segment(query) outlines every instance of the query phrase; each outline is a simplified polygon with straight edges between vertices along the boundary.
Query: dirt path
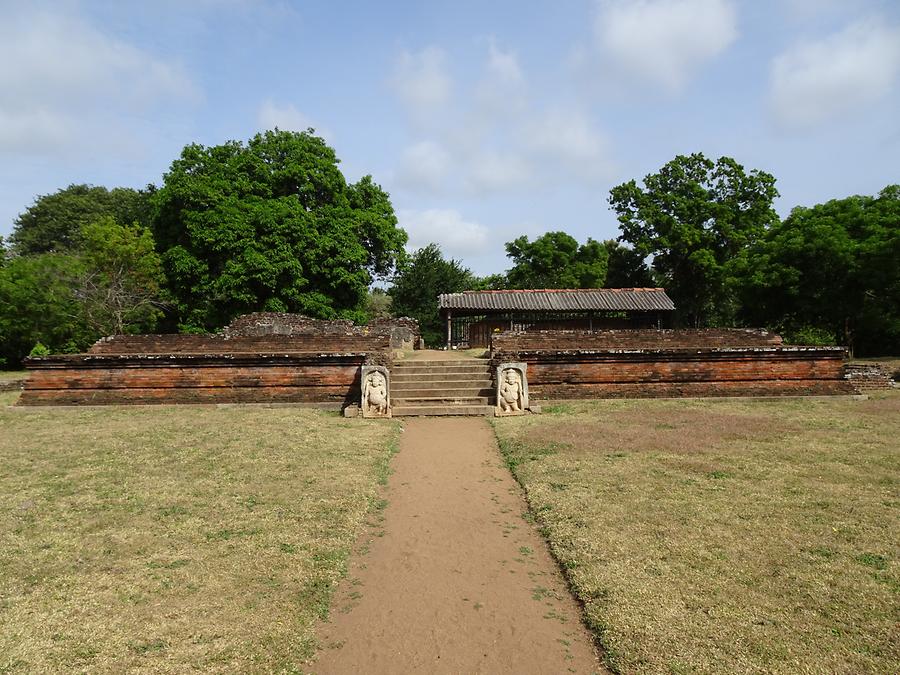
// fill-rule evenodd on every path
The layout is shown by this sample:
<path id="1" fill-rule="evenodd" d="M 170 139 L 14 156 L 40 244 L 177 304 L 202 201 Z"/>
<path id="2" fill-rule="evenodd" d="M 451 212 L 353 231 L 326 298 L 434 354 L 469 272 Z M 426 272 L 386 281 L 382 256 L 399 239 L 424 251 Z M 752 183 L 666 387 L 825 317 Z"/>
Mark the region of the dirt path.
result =
<path id="1" fill-rule="evenodd" d="M 383 521 L 374 528 L 366 550 L 352 557 L 348 578 L 336 594 L 329 623 L 322 630 L 323 651 L 311 670 L 316 673 L 589 673 L 601 670 L 579 612 L 537 531 L 521 517 L 527 509 L 519 488 L 502 464 L 493 433 L 484 419 L 429 418 L 406 421 L 400 453 L 394 458 Z"/>

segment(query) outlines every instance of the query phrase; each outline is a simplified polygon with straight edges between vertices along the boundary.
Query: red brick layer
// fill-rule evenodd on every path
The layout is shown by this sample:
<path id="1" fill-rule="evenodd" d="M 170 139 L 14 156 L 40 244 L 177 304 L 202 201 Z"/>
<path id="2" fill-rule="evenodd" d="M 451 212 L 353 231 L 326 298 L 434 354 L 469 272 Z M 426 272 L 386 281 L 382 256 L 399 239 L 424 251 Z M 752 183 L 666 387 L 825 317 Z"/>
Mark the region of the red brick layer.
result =
<path id="1" fill-rule="evenodd" d="M 178 354 L 182 353 L 205 354 L 310 352 L 315 353 L 366 352 L 373 353 L 389 351 L 390 336 L 386 334 L 368 335 L 274 335 L 226 337 L 219 335 L 163 334 L 159 335 L 119 335 L 101 339 L 91 347 L 90 354 Z"/>
<path id="2" fill-rule="evenodd" d="M 367 354 L 296 354 L 151 355 L 72 355 L 31 359 L 25 363 L 31 373 L 19 401 L 20 405 L 69 405 L 92 404 L 269 402 L 337 403 L 342 404 L 358 402 L 360 366 L 367 361 Z"/>
<path id="3" fill-rule="evenodd" d="M 528 364 L 527 374 L 530 396 L 538 399 L 695 396 L 735 396 L 849 394 L 854 393 L 853 387 L 843 378 L 844 349 L 838 348 L 789 347 L 764 347 L 709 349 L 667 349 L 580 351 L 535 351 L 497 352 L 492 357 L 493 363 L 523 361 Z"/>
<path id="4" fill-rule="evenodd" d="M 584 330 L 560 331 L 512 332 L 495 334 L 492 338 L 492 351 L 505 352 L 547 350 L 665 349 L 743 347 L 777 346 L 782 344 L 782 339 L 779 335 L 760 329 L 624 329 L 588 331 Z"/>

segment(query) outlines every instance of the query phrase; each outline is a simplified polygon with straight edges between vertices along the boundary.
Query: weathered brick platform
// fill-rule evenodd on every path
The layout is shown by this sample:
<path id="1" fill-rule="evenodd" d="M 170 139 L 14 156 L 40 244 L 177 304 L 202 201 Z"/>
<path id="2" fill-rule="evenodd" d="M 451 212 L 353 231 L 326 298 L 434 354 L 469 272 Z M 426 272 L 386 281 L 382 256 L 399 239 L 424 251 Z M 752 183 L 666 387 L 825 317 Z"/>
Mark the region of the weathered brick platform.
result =
<path id="1" fill-rule="evenodd" d="M 492 362 L 521 361 L 528 364 L 528 380 L 531 396 L 538 399 L 715 396 L 759 396 L 852 394 L 856 391 L 844 377 L 845 350 L 840 347 L 784 346 L 779 336 L 761 330 L 713 330 L 648 330 L 584 332 L 508 333 L 495 336 L 492 342 Z"/>
<path id="2" fill-rule="evenodd" d="M 390 364 L 390 334 L 384 333 L 367 335 L 355 330 L 351 335 L 336 334 L 294 335 L 162 335 L 116 336 L 98 341 L 89 353 L 31 358 L 26 361 L 29 377 L 19 401 L 19 405 L 50 405 L 272 402 L 322 404 L 338 407 L 360 401 L 359 373 L 362 364 Z"/>

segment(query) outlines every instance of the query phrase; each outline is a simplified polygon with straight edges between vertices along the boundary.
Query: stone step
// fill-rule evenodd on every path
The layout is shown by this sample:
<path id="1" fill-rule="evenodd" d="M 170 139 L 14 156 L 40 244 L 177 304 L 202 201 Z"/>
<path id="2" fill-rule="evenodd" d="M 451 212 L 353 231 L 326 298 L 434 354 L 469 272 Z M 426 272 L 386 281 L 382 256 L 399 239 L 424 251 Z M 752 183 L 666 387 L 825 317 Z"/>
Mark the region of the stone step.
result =
<path id="1" fill-rule="evenodd" d="M 392 366 L 391 372 L 409 372 L 416 373 L 445 372 L 490 372 L 490 366 L 487 362 L 471 364 L 464 362 L 411 362 L 409 363 L 397 363 Z"/>
<path id="2" fill-rule="evenodd" d="M 453 406 L 429 405 L 419 405 L 399 406 L 393 405 L 391 411 L 393 417 L 414 416 L 447 416 L 451 415 L 462 416 L 489 416 L 493 415 L 494 407 L 489 405 Z"/>
<path id="3" fill-rule="evenodd" d="M 405 396 L 401 397 L 395 396 L 391 396 L 391 405 L 400 407 L 415 406 L 426 406 L 430 405 L 439 406 L 466 406 L 488 405 L 492 403 L 491 396 L 465 396 L 439 395 L 437 396 Z"/>
<path id="4" fill-rule="evenodd" d="M 434 390 L 466 388 L 471 389 L 493 388 L 493 384 L 491 380 L 486 378 L 478 379 L 438 380 L 432 380 L 422 378 L 415 380 L 391 381 L 391 393 L 415 389 L 425 389 Z"/>
<path id="5" fill-rule="evenodd" d="M 399 383 L 421 383 L 433 381 L 438 382 L 466 382 L 471 381 L 492 382 L 492 378 L 487 373 L 483 372 L 476 373 L 472 372 L 442 372 L 412 373 L 391 371 L 390 375 L 390 379 L 392 386 Z"/>
<path id="6" fill-rule="evenodd" d="M 392 389 L 391 394 L 392 401 L 400 399 L 423 398 L 435 397 L 450 398 L 493 397 L 494 391 L 492 387 L 466 387 L 464 388 L 444 388 L 440 389 L 414 388 L 400 390 L 396 389 Z"/>

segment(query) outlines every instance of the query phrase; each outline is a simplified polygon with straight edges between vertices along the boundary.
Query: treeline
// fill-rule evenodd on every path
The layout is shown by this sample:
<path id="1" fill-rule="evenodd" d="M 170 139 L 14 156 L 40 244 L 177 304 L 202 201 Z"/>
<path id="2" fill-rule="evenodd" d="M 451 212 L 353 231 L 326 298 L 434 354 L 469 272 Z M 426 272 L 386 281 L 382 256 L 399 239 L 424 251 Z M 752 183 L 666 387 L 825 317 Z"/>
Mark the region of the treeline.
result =
<path id="1" fill-rule="evenodd" d="M 525 236 L 505 244 L 512 266 L 505 274 L 478 278 L 457 261 L 444 259 L 436 245 L 425 247 L 402 261 L 391 293 L 394 312 L 419 317 L 427 341 L 440 345 L 443 332 L 434 298 L 441 293 L 501 288 L 664 287 L 677 305 L 676 326 L 763 326 L 781 333 L 787 341 L 798 344 L 843 344 L 857 355 L 895 355 L 900 353 L 900 186 L 889 185 L 876 196 L 854 196 L 811 207 L 796 207 L 782 222 L 772 206 L 777 194 L 774 176 L 759 170 L 747 171 L 731 158 L 710 159 L 698 154 L 677 157 L 639 183 L 633 180 L 611 189 L 608 203 L 619 219 L 619 239 L 581 244 L 565 232 L 549 232 L 530 242 Z"/>
<path id="2" fill-rule="evenodd" d="M 259 134 L 246 143 L 232 142 L 212 147 L 189 144 L 164 176 L 162 186 L 139 191 L 75 185 L 39 198 L 17 218 L 8 248 L 0 259 L 0 359 L 14 367 L 29 353 L 82 351 L 100 336 L 116 333 L 214 331 L 241 314 L 254 311 L 296 312 L 322 318 L 347 318 L 365 322 L 368 291 L 375 277 L 389 275 L 404 252 L 407 234 L 399 227 L 387 194 L 367 176 L 352 184 L 345 181 L 333 149 L 311 131 L 298 133 L 275 130 Z"/>
<path id="3" fill-rule="evenodd" d="M 320 318 L 349 318 L 359 322 L 391 313 L 419 318 L 426 341 L 440 345 L 442 332 L 436 305 L 437 294 L 473 289 L 665 286 L 678 307 L 677 324 L 695 326 L 766 326 L 799 343 L 847 343 L 859 354 L 897 354 L 900 342 L 900 186 L 889 186 L 876 196 L 850 197 L 807 208 L 798 207 L 782 222 L 773 209 L 775 178 L 760 170 L 747 171 L 730 157 L 712 161 L 699 154 L 677 157 L 656 173 L 612 188 L 608 200 L 621 225 L 618 240 L 580 242 L 561 230 L 547 233 L 533 240 L 523 236 L 505 244 L 511 267 L 504 273 L 479 278 L 433 244 L 407 255 L 389 196 L 367 176 L 353 185 L 345 180 L 333 150 L 311 130 L 301 133 L 273 131 L 215 147 L 190 144 L 172 164 L 161 185 L 139 190 L 74 185 L 38 199 L 17 218 L 7 248 L 0 240 L 0 358 L 10 368 L 30 353 L 83 351 L 100 336 L 117 333 L 214 331 L 241 314 L 254 311 L 288 311 Z M 376 278 L 393 282 L 386 292 L 371 287 Z"/>

